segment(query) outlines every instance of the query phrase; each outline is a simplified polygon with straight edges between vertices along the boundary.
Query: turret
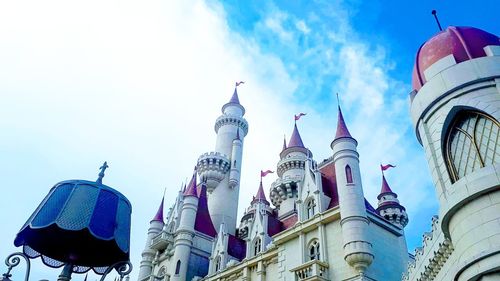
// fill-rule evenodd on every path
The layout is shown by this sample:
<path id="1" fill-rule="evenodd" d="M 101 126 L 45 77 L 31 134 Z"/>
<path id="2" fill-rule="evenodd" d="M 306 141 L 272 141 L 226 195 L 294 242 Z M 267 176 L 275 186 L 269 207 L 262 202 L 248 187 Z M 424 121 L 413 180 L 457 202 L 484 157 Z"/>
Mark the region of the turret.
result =
<path id="1" fill-rule="evenodd" d="M 239 186 L 240 179 L 241 163 L 242 156 L 243 144 L 240 137 L 239 130 L 237 128 L 236 137 L 233 141 L 231 161 L 232 161 L 231 166 L 229 181 L 229 186 L 232 188 Z"/>
<path id="2" fill-rule="evenodd" d="M 377 196 L 378 202 L 378 208 L 376 209 L 378 214 L 398 227 L 403 228 L 408 224 L 408 216 L 405 209 L 399 202 L 397 198 L 397 194 L 392 191 L 387 182 L 384 175 L 382 175 L 382 186 L 380 194 Z"/>
<path id="3" fill-rule="evenodd" d="M 158 235 L 164 226 L 163 215 L 164 201 L 163 197 L 156 214 L 150 222 L 150 224 L 147 235 L 146 244 L 144 249 L 141 255 L 142 257 L 139 270 L 138 279 L 139 281 L 143 280 L 151 275 L 153 266 L 153 262 L 156 252 L 156 251 L 150 247 L 152 241 L 155 236 Z"/>
<path id="4" fill-rule="evenodd" d="M 181 215 L 179 225 L 175 234 L 174 247 L 173 263 L 175 266 L 171 270 L 171 281 L 177 281 L 186 280 L 186 276 L 189 258 L 191 250 L 195 228 L 195 223 L 198 206 L 198 196 L 196 178 L 196 168 L 191 180 L 187 187 L 186 191 L 184 193 L 184 200 L 182 206 Z"/>
<path id="5" fill-rule="evenodd" d="M 498 202 L 495 198 L 500 198 L 500 182 L 498 178 L 500 163 L 499 151 L 500 143 L 500 56 L 500 39 L 497 35 L 472 27 L 449 26 L 426 41 L 419 49 L 416 55 L 412 82 L 413 90 L 410 94 L 410 111 L 417 139 L 424 148 L 440 205 L 440 226 L 445 237 L 450 238 L 454 249 L 453 255 L 460 258 L 453 266 L 456 276 L 449 276 L 449 280 L 475 280 L 485 277 L 484 273 L 497 270 L 500 259 L 500 250 L 493 241 L 499 241 L 500 234 Z"/>
<path id="6" fill-rule="evenodd" d="M 369 222 L 366 211 L 365 202 L 360 173 L 359 162 L 359 155 L 357 151 L 357 142 L 350 134 L 345 123 L 341 110 L 339 105 L 338 112 L 338 121 L 335 139 L 331 142 L 331 147 L 333 151 L 333 159 L 335 167 L 337 186 L 338 190 L 343 242 L 344 256 L 345 261 L 356 270 L 363 277 L 366 270 L 372 262 L 374 257 L 371 243 L 369 241 L 369 231 L 368 233 Z"/>
<path id="7" fill-rule="evenodd" d="M 277 173 L 279 177 L 271 186 L 270 199 L 273 204 L 278 207 L 278 212 L 280 219 L 292 212 L 296 212 L 295 207 L 295 201 L 297 197 L 299 187 L 302 183 L 304 176 L 304 170 L 306 159 L 312 157 L 312 153 L 304 145 L 296 123 L 295 123 L 291 137 L 287 147 L 284 144 L 284 149 L 280 154 L 280 160 L 277 165 Z"/>
<path id="8" fill-rule="evenodd" d="M 222 107 L 222 115 L 217 118 L 215 125 L 215 131 L 217 135 L 215 151 L 203 154 L 198 160 L 197 166 L 200 177 L 207 185 L 209 209 L 215 229 L 218 229 L 223 220 L 228 233 L 234 235 L 236 228 L 240 177 L 242 164 L 242 155 L 244 138 L 248 132 L 248 123 L 242 116 L 246 113 L 244 108 L 240 103 L 236 86 L 234 92 L 229 102 Z"/>

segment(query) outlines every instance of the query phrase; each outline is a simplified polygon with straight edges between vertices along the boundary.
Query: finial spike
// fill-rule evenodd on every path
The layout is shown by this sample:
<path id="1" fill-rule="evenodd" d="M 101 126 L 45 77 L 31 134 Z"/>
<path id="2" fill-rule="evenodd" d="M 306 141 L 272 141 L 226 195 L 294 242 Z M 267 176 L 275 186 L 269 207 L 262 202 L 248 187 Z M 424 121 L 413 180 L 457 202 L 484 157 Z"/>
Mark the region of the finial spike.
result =
<path id="1" fill-rule="evenodd" d="M 102 184 L 102 180 L 105 175 L 105 171 L 109 166 L 107 165 L 107 161 L 105 161 L 101 167 L 98 169 L 100 169 L 100 173 L 98 175 L 98 179 L 96 181 L 97 183 Z"/>
<path id="2" fill-rule="evenodd" d="M 339 95 L 337 91 L 336 96 L 338 105 L 340 108 L 340 104 Z"/>
<path id="3" fill-rule="evenodd" d="M 437 16 L 437 12 L 436 10 L 432 10 L 432 12 L 431 12 L 435 19 L 437 24 L 440 31 L 444 31 L 443 30 L 440 23 L 438 18 Z"/>

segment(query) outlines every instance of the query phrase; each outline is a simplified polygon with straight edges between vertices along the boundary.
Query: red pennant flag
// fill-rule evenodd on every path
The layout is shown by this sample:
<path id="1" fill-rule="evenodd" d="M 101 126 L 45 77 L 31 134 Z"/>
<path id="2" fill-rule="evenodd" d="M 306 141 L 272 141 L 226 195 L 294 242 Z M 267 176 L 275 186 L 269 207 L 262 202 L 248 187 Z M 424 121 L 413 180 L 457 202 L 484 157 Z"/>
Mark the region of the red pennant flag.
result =
<path id="1" fill-rule="evenodd" d="M 242 84 L 246 83 L 243 81 L 239 81 L 241 82 L 236 82 L 236 87 L 237 87 L 241 84 Z"/>
<path id="2" fill-rule="evenodd" d="M 392 168 L 397 167 L 391 164 L 383 165 L 381 163 L 380 168 L 381 166 L 381 171 L 384 171 L 390 168 Z"/>
<path id="3" fill-rule="evenodd" d="M 296 121 L 300 119 L 301 117 L 306 115 L 306 113 L 299 113 L 299 114 L 294 116 L 295 120 Z"/>
<path id="4" fill-rule="evenodd" d="M 261 178 L 264 177 L 270 173 L 274 173 L 275 172 L 270 170 L 262 171 L 261 169 Z"/>

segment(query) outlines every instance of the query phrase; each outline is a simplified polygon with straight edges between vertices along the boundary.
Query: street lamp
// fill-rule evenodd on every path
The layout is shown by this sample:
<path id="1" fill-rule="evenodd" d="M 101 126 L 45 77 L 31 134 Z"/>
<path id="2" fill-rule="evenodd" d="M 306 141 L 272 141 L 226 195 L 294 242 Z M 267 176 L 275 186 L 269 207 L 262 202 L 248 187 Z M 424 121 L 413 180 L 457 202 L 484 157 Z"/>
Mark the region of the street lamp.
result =
<path id="1" fill-rule="evenodd" d="M 132 267 L 129 261 L 130 237 L 131 204 L 126 197 L 114 189 L 102 183 L 104 172 L 108 167 L 106 161 L 100 169 L 99 177 L 95 182 L 82 180 L 70 180 L 57 183 L 26 222 L 17 235 L 14 241 L 16 247 L 22 246 L 23 252 L 16 255 L 25 257 L 29 268 L 29 260 L 40 256 L 43 263 L 50 267 L 56 268 L 64 266 L 58 281 L 70 281 L 72 272 L 83 273 L 92 269 L 96 274 L 103 275 L 101 281 L 114 268 L 122 278 L 130 272 Z M 19 259 L 14 266 L 9 266 L 9 258 L 5 261 L 9 269 L 3 280 L 9 280 L 11 268 L 19 264 Z"/>

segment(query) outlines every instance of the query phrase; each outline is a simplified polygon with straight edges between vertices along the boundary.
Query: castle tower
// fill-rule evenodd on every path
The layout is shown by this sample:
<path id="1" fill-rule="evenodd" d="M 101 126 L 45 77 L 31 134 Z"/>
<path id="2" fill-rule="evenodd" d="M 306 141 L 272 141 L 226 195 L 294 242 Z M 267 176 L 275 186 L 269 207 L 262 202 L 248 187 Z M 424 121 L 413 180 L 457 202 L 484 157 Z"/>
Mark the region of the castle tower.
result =
<path id="1" fill-rule="evenodd" d="M 405 209 L 399 202 L 397 198 L 397 194 L 392 191 L 385 178 L 385 175 L 382 175 L 382 186 L 380 194 L 377 196 L 378 202 L 378 208 L 376 209 L 378 214 L 386 219 L 398 227 L 403 228 L 408 224 L 408 216 Z"/>
<path id="2" fill-rule="evenodd" d="M 198 201 L 199 201 L 197 189 L 196 176 L 196 171 L 195 169 L 191 180 L 184 194 L 184 200 L 182 206 L 181 215 L 178 228 L 175 234 L 174 247 L 174 253 L 172 261 L 175 266 L 171 270 L 171 281 L 177 281 L 186 280 L 188 264 L 195 231 L 195 224 L 198 207 Z"/>
<path id="3" fill-rule="evenodd" d="M 153 265 L 153 260 L 156 254 L 156 250 L 150 248 L 151 243 L 153 238 L 161 231 L 164 226 L 163 215 L 164 201 L 163 197 L 161 203 L 156 214 L 150 222 L 150 224 L 147 235 L 146 244 L 144 249 L 141 255 L 142 257 L 139 270 L 138 279 L 140 281 L 147 277 L 151 276 Z"/>
<path id="4" fill-rule="evenodd" d="M 280 160 L 277 165 L 277 173 L 279 178 L 271 185 L 270 199 L 271 201 L 278 209 L 278 215 L 280 219 L 284 219 L 291 214 L 296 214 L 296 201 L 299 189 L 302 183 L 304 177 L 305 163 L 308 157 L 312 157 L 312 153 L 304 145 L 296 124 L 295 122 L 294 127 L 288 146 L 283 145 L 283 150 L 280 154 Z"/>
<path id="5" fill-rule="evenodd" d="M 372 262 L 374 257 L 371 243 L 369 241 L 369 221 L 367 217 L 363 190 L 361 180 L 359 165 L 359 155 L 357 151 L 357 141 L 350 134 L 344 121 L 340 107 L 339 108 L 337 129 L 335 139 L 331 142 L 331 147 L 333 151 L 333 159 L 335 167 L 341 218 L 341 225 L 344 248 L 344 258 L 348 264 L 358 271 L 361 281 L 367 268 Z"/>
<path id="6" fill-rule="evenodd" d="M 473 27 L 457 27 L 451 26 L 435 35 L 422 45 L 417 52 L 412 81 L 413 89 L 410 95 L 411 101 L 411 115 L 418 141 L 424 148 L 433 179 L 440 206 L 441 227 L 446 239 L 450 239 L 454 249 L 453 255 L 457 260 L 454 266 L 456 275 L 445 278 L 456 280 L 476 280 L 500 265 L 500 227 L 498 223 L 500 219 L 500 181 L 498 176 L 500 172 L 500 40 L 498 36 Z"/>
<path id="7" fill-rule="evenodd" d="M 234 236 L 236 228 L 237 215 L 243 145 L 244 139 L 248 132 L 248 122 L 242 117 L 245 113 L 244 107 L 240 104 L 236 86 L 234 92 L 229 102 L 222 107 L 222 115 L 217 118 L 215 125 L 215 131 L 217 135 L 215 151 L 206 153 L 199 157 L 197 166 L 200 178 L 207 184 L 209 211 L 215 227 L 217 230 L 223 221 L 228 232 Z"/>

